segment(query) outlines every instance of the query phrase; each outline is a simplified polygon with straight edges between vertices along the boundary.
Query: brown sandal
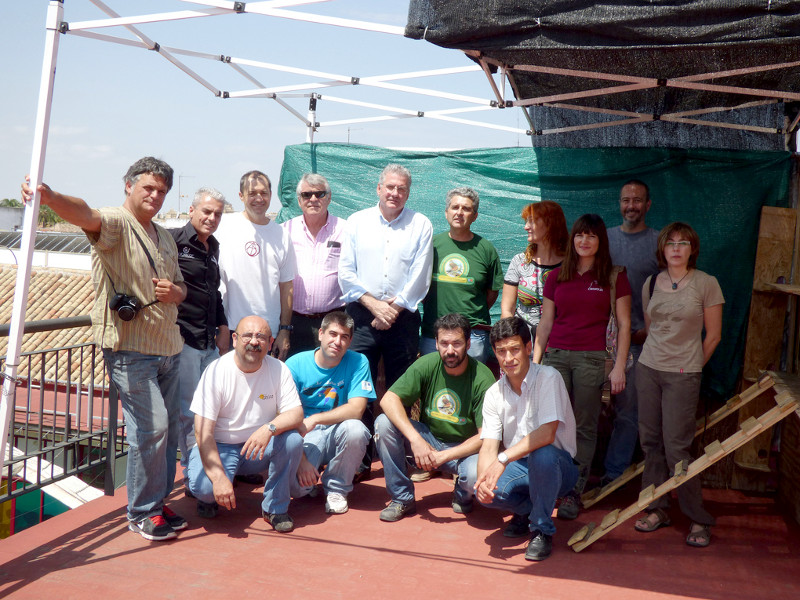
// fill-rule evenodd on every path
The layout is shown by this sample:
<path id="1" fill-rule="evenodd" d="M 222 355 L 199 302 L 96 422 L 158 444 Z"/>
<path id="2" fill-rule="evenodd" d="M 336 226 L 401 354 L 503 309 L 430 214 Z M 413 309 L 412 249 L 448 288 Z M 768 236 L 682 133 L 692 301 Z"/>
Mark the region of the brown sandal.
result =
<path id="1" fill-rule="evenodd" d="M 710 543 L 710 526 L 697 523 L 692 523 L 686 539 L 686 544 L 693 547 L 707 547 Z M 692 529 L 696 526 L 700 526 L 700 529 L 694 530 Z"/>
<path id="2" fill-rule="evenodd" d="M 662 527 L 666 527 L 672 524 L 666 512 L 663 509 L 657 508 L 650 511 L 643 517 L 637 520 L 634 525 L 635 530 L 642 532 L 652 532 Z M 651 515 L 656 515 L 657 519 L 654 523 L 648 520 Z"/>

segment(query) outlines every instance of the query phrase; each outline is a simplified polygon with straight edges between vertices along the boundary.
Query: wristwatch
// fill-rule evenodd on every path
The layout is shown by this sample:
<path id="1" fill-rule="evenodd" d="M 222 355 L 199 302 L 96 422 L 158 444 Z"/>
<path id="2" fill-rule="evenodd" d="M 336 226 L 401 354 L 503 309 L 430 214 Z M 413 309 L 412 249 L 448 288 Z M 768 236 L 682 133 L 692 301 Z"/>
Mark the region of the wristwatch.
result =
<path id="1" fill-rule="evenodd" d="M 508 464 L 509 458 L 505 452 L 500 452 L 497 457 L 497 460 L 504 466 Z"/>
<path id="2" fill-rule="evenodd" d="M 290 334 L 293 330 L 295 328 L 291 325 L 279 325 L 279 332 L 285 330 L 290 332 Z"/>
<path id="3" fill-rule="evenodd" d="M 268 428 L 271 434 L 275 434 L 277 430 L 277 427 L 273 424 L 275 423 L 270 422 L 268 425 Z"/>

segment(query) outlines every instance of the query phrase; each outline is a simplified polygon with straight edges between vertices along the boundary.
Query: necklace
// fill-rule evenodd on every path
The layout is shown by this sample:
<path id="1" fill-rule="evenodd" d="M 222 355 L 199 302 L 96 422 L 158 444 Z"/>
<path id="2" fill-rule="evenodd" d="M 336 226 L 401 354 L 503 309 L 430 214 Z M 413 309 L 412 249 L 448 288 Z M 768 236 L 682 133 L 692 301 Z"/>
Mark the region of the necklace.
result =
<path id="1" fill-rule="evenodd" d="M 678 286 L 683 279 L 688 275 L 689 271 L 689 270 L 676 282 L 672 280 L 671 275 L 670 275 L 668 270 L 667 269 L 667 273 L 671 283 L 671 286 L 672 290 L 677 290 Z"/>

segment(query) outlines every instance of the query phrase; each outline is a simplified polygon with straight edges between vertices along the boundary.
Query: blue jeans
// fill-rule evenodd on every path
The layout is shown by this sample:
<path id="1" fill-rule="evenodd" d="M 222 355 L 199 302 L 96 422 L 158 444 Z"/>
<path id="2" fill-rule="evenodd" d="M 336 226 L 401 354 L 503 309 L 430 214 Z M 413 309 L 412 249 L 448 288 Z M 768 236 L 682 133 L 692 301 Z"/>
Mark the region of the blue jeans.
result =
<path id="1" fill-rule="evenodd" d="M 485 364 L 490 355 L 489 331 L 472 329 L 470 337 L 470 347 L 467 353 L 471 357 L 480 362 Z M 421 337 L 420 346 L 420 354 L 423 355 L 436 351 L 435 339 L 428 337 Z"/>
<path id="2" fill-rule="evenodd" d="M 391 422 L 384 413 L 375 420 L 375 437 L 378 454 L 383 465 L 386 487 L 391 499 L 406 504 L 414 500 L 414 485 L 407 472 L 407 462 L 406 457 L 410 452 L 409 444 L 405 437 Z M 440 465 L 437 470 L 450 474 L 458 475 L 458 483 L 455 489 L 455 499 L 461 503 L 470 501 L 474 491 L 474 485 L 477 479 L 477 453 L 461 459 L 449 461 Z M 440 441 L 432 434 L 427 426 L 411 419 L 412 425 L 431 447 L 438 451 L 459 445 L 459 442 L 447 443 Z"/>
<path id="3" fill-rule="evenodd" d="M 306 434 L 303 440 L 303 450 L 308 461 L 318 470 L 325 465 L 321 479 L 325 493 L 337 492 L 345 496 L 353 489 L 353 479 L 357 469 L 361 462 L 370 438 L 369 430 L 359 419 L 349 419 L 335 425 L 318 425 L 311 431 Z M 291 494 L 295 499 L 309 494 L 313 486 L 302 487 L 295 476 L 291 484 Z"/>
<path id="4" fill-rule="evenodd" d="M 302 452 L 302 438 L 296 430 L 290 430 L 271 438 L 262 459 L 248 459 L 240 454 L 244 444 L 232 444 L 217 442 L 217 447 L 226 475 L 231 482 L 236 475 L 244 475 L 259 474 L 268 471 L 263 493 L 262 509 L 265 513 L 282 514 L 288 511 L 290 499 L 290 482 L 295 476 Z M 204 470 L 198 446 L 194 446 L 190 453 L 187 471 L 190 492 L 200 501 L 207 503 L 214 503 L 213 485 Z"/>
<path id="5" fill-rule="evenodd" d="M 494 498 L 486 506 L 497 509 L 510 511 L 515 514 L 529 516 L 531 531 L 539 531 L 547 535 L 553 535 L 556 531 L 551 515 L 558 497 L 562 497 L 573 488 L 578 478 L 578 469 L 569 453 L 550 444 L 535 450 L 527 456 L 508 464 L 505 470 L 498 480 Z"/>
<path id="6" fill-rule="evenodd" d="M 612 397 L 615 413 L 612 432 L 609 441 L 604 463 L 605 473 L 604 477 L 613 480 L 620 476 L 631 464 L 639 432 L 638 425 L 638 400 L 635 382 L 636 366 L 643 347 L 632 345 L 630 349 L 634 360 L 633 367 L 626 372 L 626 387 L 622 392 Z"/>
<path id="7" fill-rule="evenodd" d="M 176 457 L 179 434 L 179 401 L 178 397 L 179 355 L 167 356 L 148 355 L 130 351 L 113 352 L 108 349 L 102 349 L 110 378 L 117 388 L 124 415 L 128 453 L 126 481 L 128 499 L 127 518 L 131 521 L 139 521 L 148 517 L 161 514 L 164 500 L 172 490 L 176 471 Z"/>
<path id="8" fill-rule="evenodd" d="M 194 432 L 194 413 L 189 409 L 201 375 L 208 365 L 220 356 L 215 346 L 202 350 L 196 349 L 184 343 L 180 356 L 179 392 L 180 402 L 180 434 L 178 442 L 181 456 L 180 462 L 183 470 L 184 482 L 187 478 L 187 468 L 190 450 L 196 443 Z"/>

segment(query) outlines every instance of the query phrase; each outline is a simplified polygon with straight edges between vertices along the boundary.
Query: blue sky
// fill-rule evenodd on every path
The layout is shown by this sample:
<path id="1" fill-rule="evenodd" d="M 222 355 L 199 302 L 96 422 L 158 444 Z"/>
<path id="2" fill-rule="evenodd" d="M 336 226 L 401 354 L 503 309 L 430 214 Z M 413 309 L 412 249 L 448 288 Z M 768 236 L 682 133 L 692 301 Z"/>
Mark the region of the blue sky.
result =
<path id="1" fill-rule="evenodd" d="M 143 155 L 155 155 L 168 161 L 176 171 L 176 181 L 164 208 L 178 208 L 179 183 L 184 211 L 194 190 L 203 185 L 217 186 L 238 209 L 238 179 L 244 171 L 258 167 L 277 182 L 285 146 L 305 142 L 306 131 L 301 122 L 272 100 L 253 98 L 219 99 L 153 51 L 61 34 L 44 180 L 58 190 L 85 198 L 93 206 L 116 205 L 122 201 L 122 176 L 128 165 Z M 356 77 L 472 65 L 462 53 L 401 37 L 252 14 L 232 14 L 139 26 L 149 36 L 164 46 L 238 57 Z M 5 59 L 0 70 L 0 197 L 18 197 L 21 178 L 30 168 L 45 35 L 46 0 L 1 1 L 0 23 L 4 24 L 0 50 Z M 530 145 L 526 135 L 416 118 L 324 128 L 314 136 L 317 142 L 346 142 L 405 148 L 464 148 Z M 464 106 L 456 102 L 358 86 L 322 89 L 316 119 L 322 122 L 379 114 L 371 109 L 360 109 L 324 100 L 326 95 L 422 111 Z M 400 0 L 334 0 L 291 9 L 404 27 L 409 2 Z M 491 90 L 483 74 L 477 73 L 405 80 L 400 83 L 490 99 Z M 243 90 L 255 87 L 222 63 L 180 57 L 220 90 Z M 193 9 L 199 6 L 175 0 L 106 0 L 106 4 L 124 16 Z M 65 0 L 64 20 L 73 22 L 105 17 L 89 0 Z M 460 115 L 524 130 L 526 126 L 519 109 Z M 319 80 L 313 77 L 249 69 L 265 86 L 276 86 Z M 306 99 L 286 100 L 304 116 L 309 105 Z M 121 27 L 97 30 L 108 35 L 131 37 Z"/>

